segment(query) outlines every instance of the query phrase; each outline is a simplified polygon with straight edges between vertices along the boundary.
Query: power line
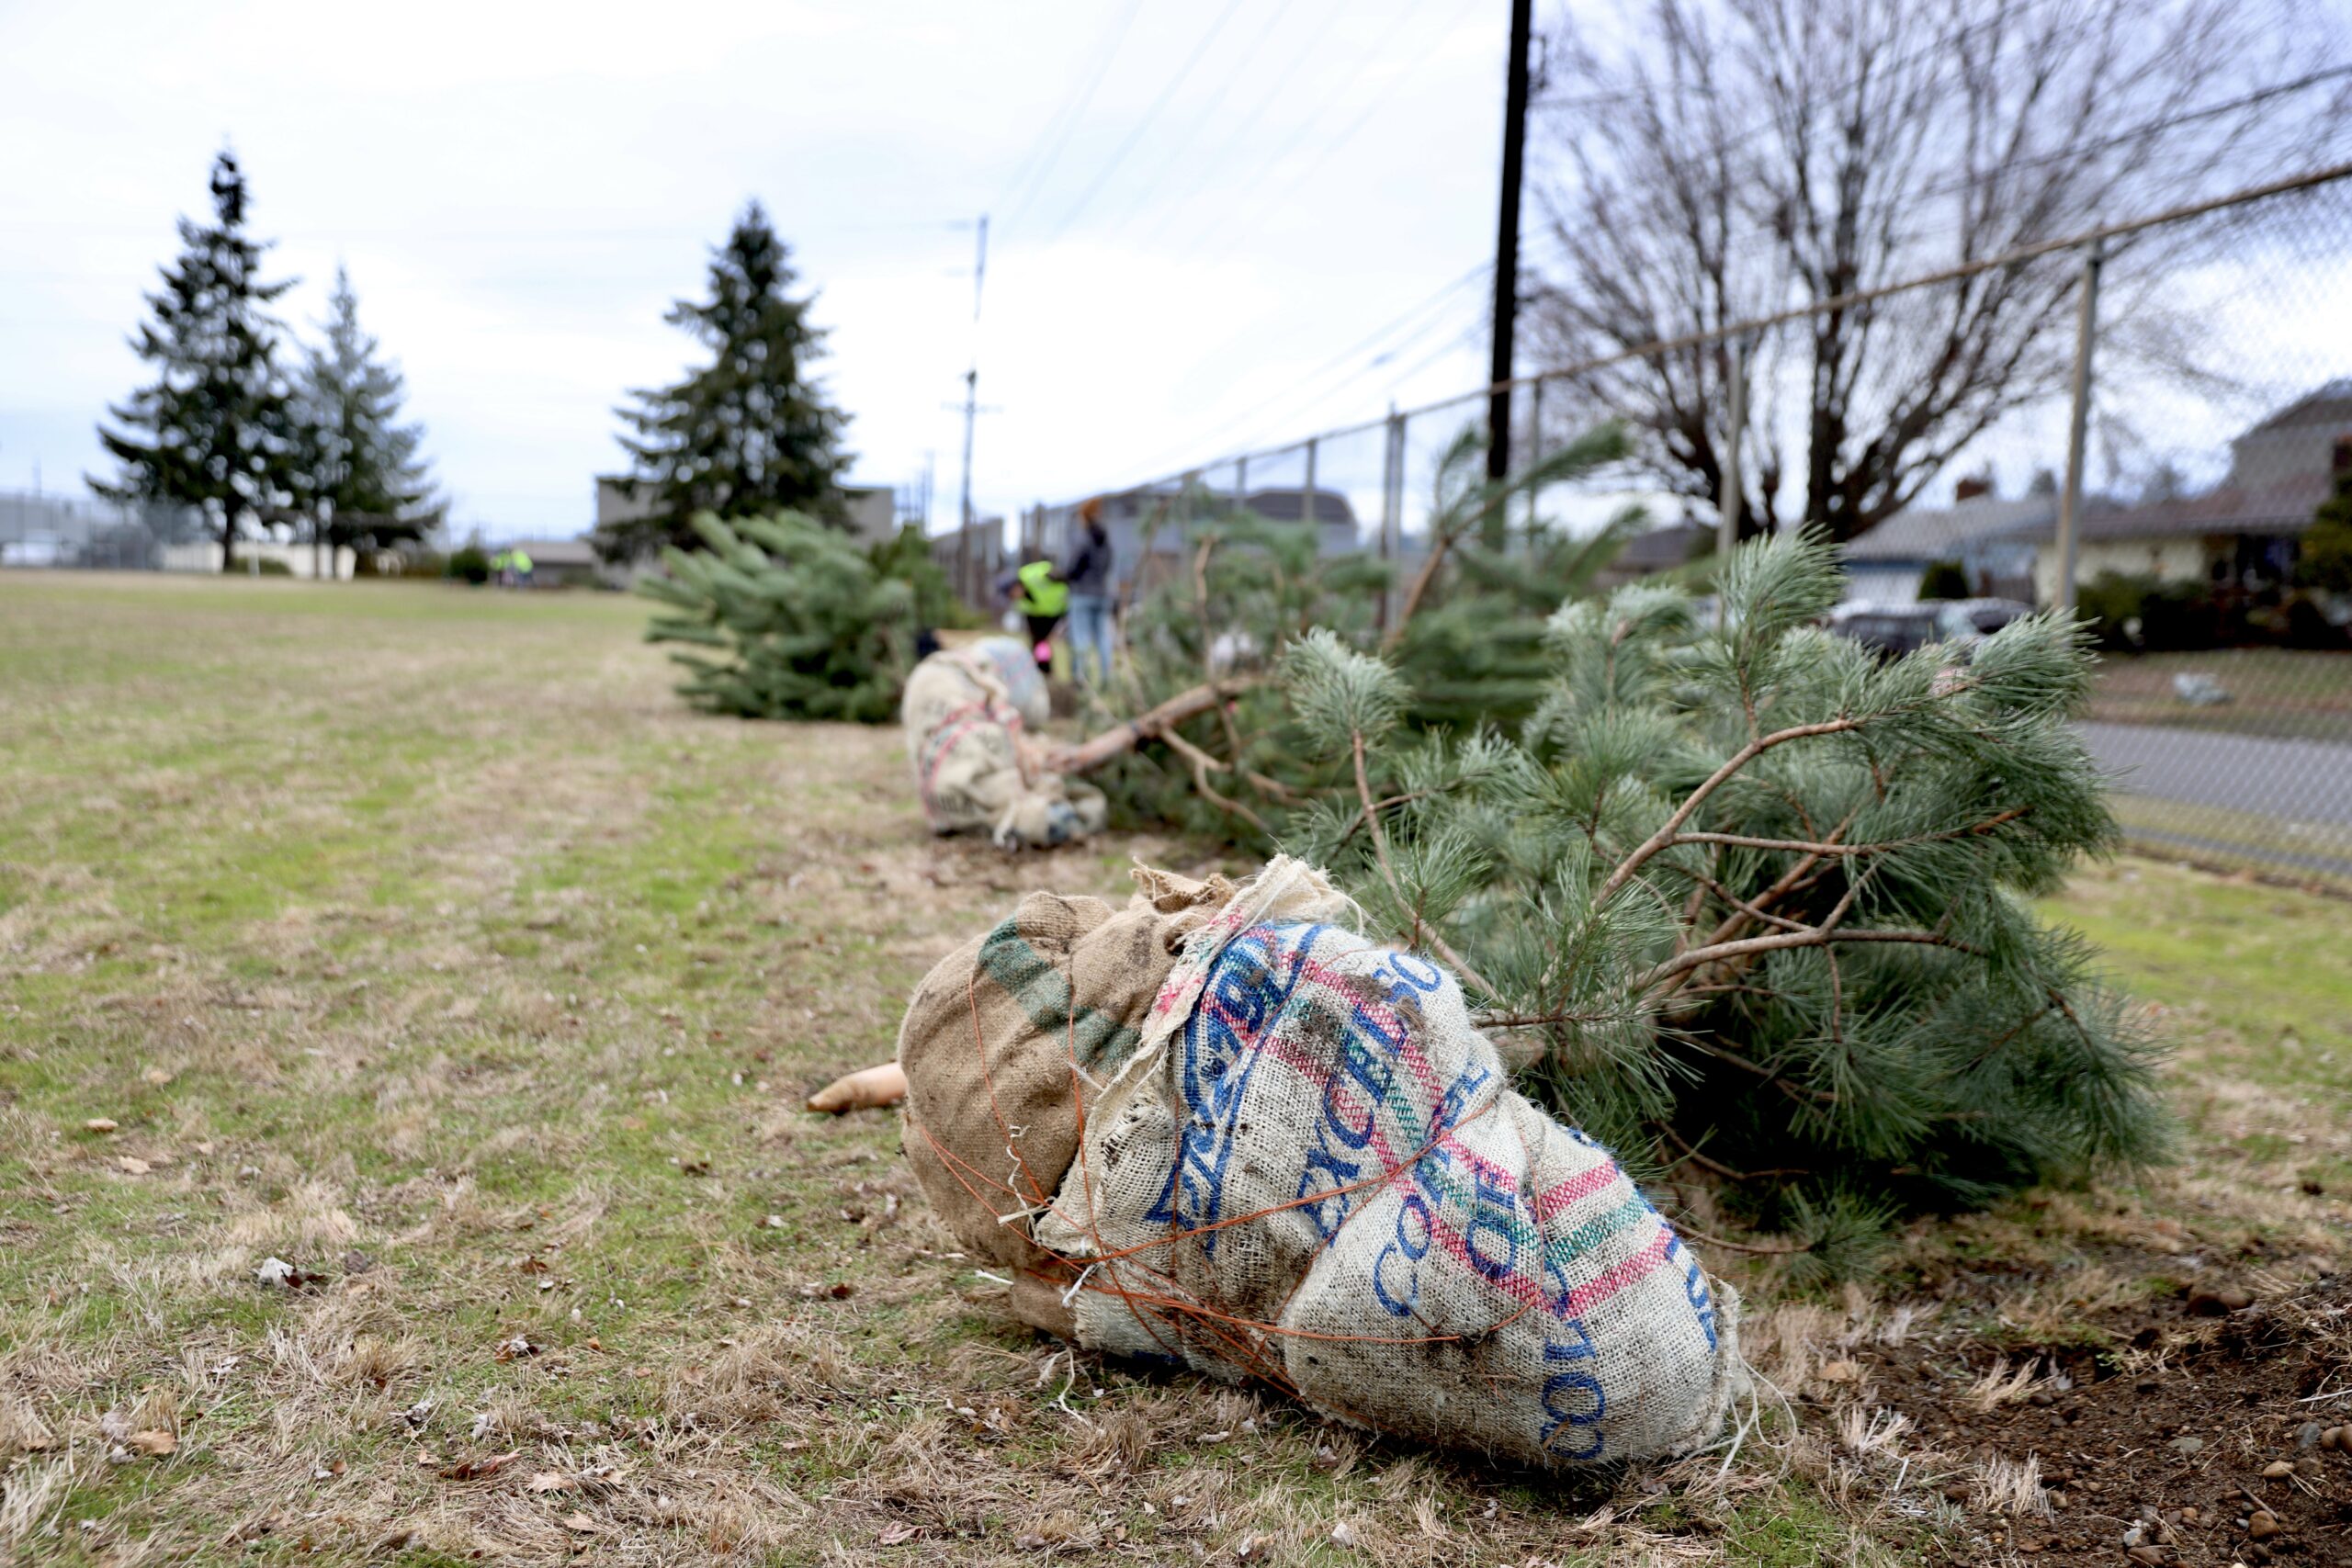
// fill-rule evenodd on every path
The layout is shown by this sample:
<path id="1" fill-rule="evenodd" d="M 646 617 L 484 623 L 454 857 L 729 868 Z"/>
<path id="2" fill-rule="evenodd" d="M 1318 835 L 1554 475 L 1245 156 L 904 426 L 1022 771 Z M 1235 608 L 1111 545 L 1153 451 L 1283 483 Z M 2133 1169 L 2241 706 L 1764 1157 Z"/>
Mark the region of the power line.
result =
<path id="1" fill-rule="evenodd" d="M 1201 449 L 1229 430 L 1259 419 L 1268 410 L 1287 403 L 1310 389 L 1316 389 L 1312 400 L 1291 409 L 1294 415 L 1325 400 L 1338 386 L 1323 386 L 1336 371 L 1351 379 L 1363 369 L 1375 368 L 1420 340 L 1432 325 L 1427 321 L 1366 365 L 1359 365 L 1360 355 L 1385 343 L 1392 334 L 1443 306 L 1487 276 L 1492 262 L 1484 260 L 1310 371 L 1257 402 L 1186 438 L 1173 449 L 1178 453 Z"/>
<path id="2" fill-rule="evenodd" d="M 1057 242 L 1074 223 L 1160 115 L 1240 6 L 1243 0 L 1230 0 L 1123 141 L 1047 239 L 1047 245 Z"/>
<path id="3" fill-rule="evenodd" d="M 1161 162 L 1163 170 L 1171 167 L 1211 120 L 1243 73 L 1236 70 L 1226 72 L 1214 93 L 1175 142 L 1172 152 Z M 1240 53 L 1244 62 L 1253 59 L 1290 10 L 1292 0 L 1281 0 L 1268 9 L 1266 24 Z M 1124 233 L 1144 209 L 1151 191 L 1147 186 L 1146 198 L 1129 209 L 1128 215 L 1103 236 L 1106 243 Z M 1269 93 L 1267 102 L 1275 95 Z"/>
<path id="4" fill-rule="evenodd" d="M 1244 224 L 1253 221 L 1316 171 L 1335 152 L 1358 134 L 1397 87 L 1413 74 L 1409 68 L 1401 68 L 1363 105 L 1362 112 L 1340 136 L 1327 142 L 1308 163 L 1238 218 Z M 1361 61 L 1348 80 L 1337 92 L 1325 96 L 1316 110 L 1283 146 L 1282 150 L 1261 165 L 1263 170 L 1274 170 L 1305 142 L 1332 107 L 1342 102 L 1371 68 L 1380 62 L 1415 12 L 1409 8 L 1400 13 L 1388 30 Z M 1227 218 L 1191 243 L 1193 251 L 1206 250 L 1236 226 L 1236 218 Z M 1465 0 L 1440 29 L 1448 32 L 1467 13 L 1476 0 Z"/>
<path id="5" fill-rule="evenodd" d="M 1142 236 L 1148 243 L 1166 230 L 1176 213 L 1208 184 L 1214 174 L 1222 169 L 1234 149 L 1243 145 L 1273 103 L 1296 96 L 1295 74 L 1324 42 L 1321 28 L 1309 28 L 1302 48 L 1275 73 L 1272 85 L 1237 122 L 1214 152 L 1199 164 L 1197 176 L 1182 195 L 1159 202 L 1159 220 Z M 1343 8 L 1348 0 L 1340 0 Z"/>
<path id="6" fill-rule="evenodd" d="M 2082 158 L 2121 146 L 2172 129 L 2223 115 L 2352 74 L 2352 62 L 2321 70 L 2294 80 L 2256 89 L 2235 98 L 2154 120 L 2095 142 L 2073 144 L 2049 152 L 2021 156 L 1963 175 L 1919 192 L 1922 197 L 1946 194 L 1967 186 L 1991 175 L 2071 158 Z"/>
<path id="7" fill-rule="evenodd" d="M 1069 139 L 1084 114 L 1140 8 L 1141 0 L 1131 0 L 1110 28 L 1059 111 L 1051 120 L 1008 185 L 999 207 L 1005 209 L 1007 224 L 1024 214 L 1042 189 Z M 1035 175 L 1015 207 L 1011 205 L 1016 189 L 1032 172 Z"/>

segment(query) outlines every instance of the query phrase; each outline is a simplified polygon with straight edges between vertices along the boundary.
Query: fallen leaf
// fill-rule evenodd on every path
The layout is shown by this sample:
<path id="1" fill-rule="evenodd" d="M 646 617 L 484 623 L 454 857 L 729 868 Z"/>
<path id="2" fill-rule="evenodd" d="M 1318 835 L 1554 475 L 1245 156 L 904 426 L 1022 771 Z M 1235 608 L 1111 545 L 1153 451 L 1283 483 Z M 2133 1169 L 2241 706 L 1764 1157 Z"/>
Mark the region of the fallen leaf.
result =
<path id="1" fill-rule="evenodd" d="M 884 1529 L 876 1538 L 878 1544 L 888 1546 L 902 1544 L 915 1538 L 921 1532 L 917 1527 L 902 1522 L 894 1522 Z"/>
<path id="2" fill-rule="evenodd" d="M 116 1164 L 119 1169 L 130 1175 L 144 1175 L 150 1173 L 153 1168 L 148 1161 L 132 1156 L 117 1156 Z"/>
<path id="3" fill-rule="evenodd" d="M 520 1450 L 513 1450 L 503 1454 L 492 1456 L 472 1456 L 447 1466 L 440 1471 L 441 1478 L 451 1480 L 482 1479 L 493 1475 L 519 1456 Z"/>
<path id="4" fill-rule="evenodd" d="M 119 1123 L 110 1118 L 96 1117 L 85 1121 L 84 1127 L 85 1131 L 96 1134 L 111 1134 L 117 1131 Z"/>
<path id="5" fill-rule="evenodd" d="M 175 1434 L 159 1428 L 131 1432 L 126 1439 L 127 1446 L 141 1454 L 152 1457 L 166 1456 L 175 1452 L 177 1445 Z"/>
<path id="6" fill-rule="evenodd" d="M 1817 1375 L 1821 1382 L 1835 1383 L 1847 1383 L 1858 1381 L 1860 1375 L 1860 1367 L 1853 1360 L 1835 1360 L 1824 1364 L 1818 1371 Z"/>
<path id="7" fill-rule="evenodd" d="M 527 1484 L 527 1489 L 534 1493 L 547 1493 L 576 1489 L 580 1483 L 578 1477 L 553 1472 L 539 1472 L 533 1475 Z"/>
<path id="8" fill-rule="evenodd" d="M 608 1533 L 610 1529 L 582 1511 L 576 1511 L 560 1521 L 566 1529 L 582 1533 Z"/>
<path id="9" fill-rule="evenodd" d="M 159 1066 L 148 1068 L 142 1076 L 144 1081 L 152 1086 L 161 1087 L 170 1084 L 174 1079 L 175 1075 L 169 1071 Z"/>

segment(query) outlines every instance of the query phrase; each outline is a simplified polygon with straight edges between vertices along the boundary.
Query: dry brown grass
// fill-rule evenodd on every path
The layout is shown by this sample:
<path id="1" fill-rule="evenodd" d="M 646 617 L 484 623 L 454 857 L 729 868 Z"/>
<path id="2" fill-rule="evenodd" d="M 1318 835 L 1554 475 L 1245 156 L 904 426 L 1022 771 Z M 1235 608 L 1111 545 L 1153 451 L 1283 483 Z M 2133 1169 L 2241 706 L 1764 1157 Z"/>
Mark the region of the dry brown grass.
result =
<path id="1" fill-rule="evenodd" d="M 1768 1270 L 1732 1263 L 1752 1302 L 1747 1344 L 1770 1383 L 1730 1450 L 1592 1481 L 1542 1479 L 1368 1438 L 1279 1400 L 1071 1353 L 1024 1331 L 921 1201 L 884 1115 L 821 1122 L 795 1109 L 807 1088 L 888 1052 L 903 997 L 924 965 L 1034 886 L 1119 893 L 1130 851 L 1198 869 L 1200 851 L 1141 840 L 1018 860 L 922 832 L 894 732 L 735 725 L 684 713 L 627 604 L 278 586 L 0 581 L 0 657 L 28 673 L 1 690 L 0 873 L 0 1551 L 58 1562 L 1033 1562 L 1046 1559 L 1430 1564 L 1873 1561 L 1972 1536 L 1947 1484 L 2004 1507 L 2024 1489 L 1978 1459 L 1940 1455 L 1875 1395 L 1871 1358 L 1927 1344 L 1963 1359 L 1969 1292 L 1931 1293 L 2002 1248 L 2050 1266 L 2005 1298 L 2018 1334 L 2148 1288 L 2121 1264 L 2084 1267 L 2085 1249 L 2177 1241 L 2178 1267 L 2260 1231 L 2283 1275 L 2342 1254 L 2337 1199 L 2290 1193 L 2292 1149 L 2339 1157 L 2345 1124 L 2315 1093 L 2190 1080 L 2211 1144 L 2267 1152 L 2164 1175 L 2136 1193 L 2065 1195 L 1912 1237 L 1894 1266 L 1928 1293 L 1787 1298 Z M 175 1452 L 116 1463 L 121 1431 L 171 1431 Z M 301 1270 L 291 1289 L 256 1280 L 270 1257 Z"/>

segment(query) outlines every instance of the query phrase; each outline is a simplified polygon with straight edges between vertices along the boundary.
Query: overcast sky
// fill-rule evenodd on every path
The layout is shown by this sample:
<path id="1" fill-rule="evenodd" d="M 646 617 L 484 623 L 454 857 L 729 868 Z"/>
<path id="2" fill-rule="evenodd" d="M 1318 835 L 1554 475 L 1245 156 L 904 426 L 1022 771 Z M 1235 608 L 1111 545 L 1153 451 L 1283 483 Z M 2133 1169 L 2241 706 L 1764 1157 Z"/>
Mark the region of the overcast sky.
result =
<path id="1" fill-rule="evenodd" d="M 125 344 L 183 214 L 203 211 L 208 162 L 226 141 L 239 154 L 277 275 L 301 277 L 279 310 L 301 333 L 313 332 L 336 261 L 349 265 L 365 323 L 401 364 L 455 518 L 500 536 L 576 534 L 591 521 L 591 476 L 620 467 L 613 409 L 628 389 L 673 379 L 696 351 L 661 318 L 673 297 L 701 293 L 707 254 L 747 198 L 765 202 L 831 335 L 826 382 L 849 412 L 856 479 L 899 485 L 936 455 L 936 525 L 953 519 L 960 458 L 960 378 L 974 347 L 971 219 L 993 215 L 979 352 L 978 505 L 991 512 L 1104 488 L 1481 383 L 1507 0 L 1129 0 L 571 6 L 0 5 L 0 487 L 81 491 L 85 472 L 107 473 L 93 424 L 147 374 Z"/>

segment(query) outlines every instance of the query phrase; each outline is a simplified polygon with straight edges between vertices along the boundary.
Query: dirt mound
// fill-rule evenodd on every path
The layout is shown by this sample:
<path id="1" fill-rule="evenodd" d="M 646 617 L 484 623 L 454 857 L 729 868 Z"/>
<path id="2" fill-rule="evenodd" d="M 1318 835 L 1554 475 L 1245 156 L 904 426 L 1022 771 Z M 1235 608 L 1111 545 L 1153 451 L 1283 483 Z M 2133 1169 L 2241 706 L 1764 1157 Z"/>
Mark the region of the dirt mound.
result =
<path id="1" fill-rule="evenodd" d="M 2337 1275 L 2267 1301 L 2240 1287 L 2206 1287 L 2170 1301 L 2093 1316 L 2062 1346 L 2014 1348 L 2005 1354 L 1925 1338 L 1871 1351 L 1866 1371 L 1883 1403 L 1907 1415 L 1933 1449 L 1978 1461 L 1978 1479 L 1948 1486 L 1945 1496 L 1970 1510 L 1990 1541 L 2042 1562 L 2173 1564 L 2352 1563 L 2352 1277 Z"/>

